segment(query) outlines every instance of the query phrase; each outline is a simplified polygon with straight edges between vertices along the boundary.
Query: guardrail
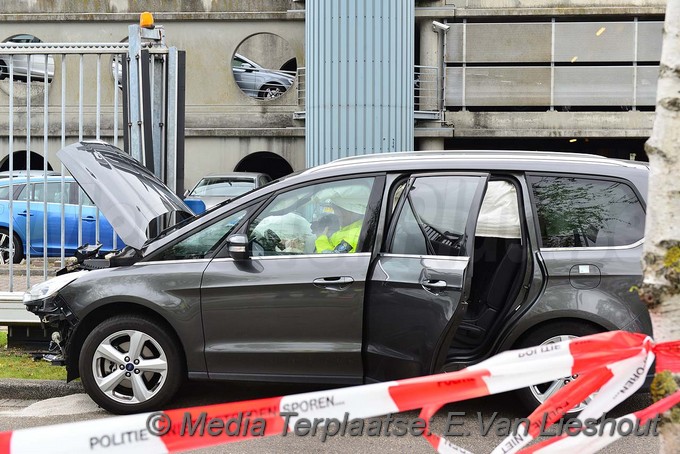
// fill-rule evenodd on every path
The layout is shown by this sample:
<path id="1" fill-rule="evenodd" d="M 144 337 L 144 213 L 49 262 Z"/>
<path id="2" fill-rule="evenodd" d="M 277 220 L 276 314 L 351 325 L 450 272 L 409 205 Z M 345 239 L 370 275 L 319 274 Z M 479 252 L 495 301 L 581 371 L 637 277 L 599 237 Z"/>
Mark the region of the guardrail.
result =
<path id="1" fill-rule="evenodd" d="M 27 311 L 23 303 L 23 296 L 24 292 L 0 292 L 0 325 L 40 325 L 40 319 L 34 314 Z"/>
<path id="2" fill-rule="evenodd" d="M 48 345 L 50 333 L 41 325 L 39 317 L 27 311 L 23 303 L 23 292 L 8 292 L 4 291 L 0 293 L 0 326 L 7 326 L 7 346 L 13 348 L 18 347 L 41 350 L 45 349 Z"/>

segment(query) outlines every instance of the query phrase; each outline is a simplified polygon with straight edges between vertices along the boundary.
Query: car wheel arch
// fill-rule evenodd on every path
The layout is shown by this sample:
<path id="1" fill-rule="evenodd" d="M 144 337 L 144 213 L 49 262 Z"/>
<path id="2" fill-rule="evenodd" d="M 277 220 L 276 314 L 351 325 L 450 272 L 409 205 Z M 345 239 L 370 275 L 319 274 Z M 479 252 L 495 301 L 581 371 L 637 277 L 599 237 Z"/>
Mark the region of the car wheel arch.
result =
<path id="1" fill-rule="evenodd" d="M 579 317 L 578 314 L 572 314 L 569 316 L 561 316 L 545 319 L 539 322 L 526 327 L 520 332 L 513 333 L 505 339 L 499 347 L 498 352 L 518 348 L 522 341 L 528 337 L 533 333 L 543 329 L 547 326 L 574 323 L 579 323 L 593 328 L 602 332 L 618 329 L 609 322 L 604 320 L 594 319 L 593 315 L 589 313 L 587 317 Z"/>
<path id="2" fill-rule="evenodd" d="M 67 382 L 79 377 L 79 359 L 83 343 L 92 330 L 98 325 L 108 318 L 115 315 L 139 315 L 148 317 L 166 328 L 168 334 L 172 336 L 180 347 L 180 353 L 183 361 L 186 366 L 186 353 L 185 346 L 176 330 L 168 320 L 160 313 L 146 306 L 137 303 L 123 302 L 110 302 L 94 309 L 87 314 L 78 324 L 68 340 L 66 365 L 67 369 Z"/>

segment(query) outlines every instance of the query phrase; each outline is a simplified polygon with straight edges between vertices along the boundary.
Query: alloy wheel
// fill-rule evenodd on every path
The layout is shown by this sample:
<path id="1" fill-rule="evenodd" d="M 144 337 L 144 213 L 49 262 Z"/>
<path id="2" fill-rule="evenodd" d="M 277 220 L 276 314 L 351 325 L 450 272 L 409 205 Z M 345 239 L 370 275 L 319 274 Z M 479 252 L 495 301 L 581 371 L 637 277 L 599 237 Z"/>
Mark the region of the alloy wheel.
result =
<path id="1" fill-rule="evenodd" d="M 531 386 L 529 388 L 536 400 L 542 403 L 569 383 L 577 378 L 578 374 L 575 375 L 561 378 L 554 381 Z M 541 345 L 547 345 L 565 341 L 579 337 L 572 335 L 557 335 L 544 341 Z M 592 399 L 594 393 L 568 412 L 569 413 L 573 413 L 582 411 Z"/>
<path id="2" fill-rule="evenodd" d="M 0 264 L 7 264 L 14 256 L 14 248 L 15 246 L 13 241 L 11 241 L 9 234 L 4 232 L 0 232 Z"/>
<path id="3" fill-rule="evenodd" d="M 145 333 L 137 330 L 125 330 L 115 332 L 104 339 L 96 348 L 92 361 L 92 370 L 94 379 L 99 389 L 109 398 L 117 402 L 129 404 L 142 403 L 152 398 L 160 391 L 167 379 L 168 371 L 168 362 L 165 353 L 157 340 Z"/>
<path id="4" fill-rule="evenodd" d="M 276 86 L 268 86 L 264 91 L 264 98 L 267 99 L 273 99 L 277 98 L 283 94 L 283 92 L 280 87 Z"/>

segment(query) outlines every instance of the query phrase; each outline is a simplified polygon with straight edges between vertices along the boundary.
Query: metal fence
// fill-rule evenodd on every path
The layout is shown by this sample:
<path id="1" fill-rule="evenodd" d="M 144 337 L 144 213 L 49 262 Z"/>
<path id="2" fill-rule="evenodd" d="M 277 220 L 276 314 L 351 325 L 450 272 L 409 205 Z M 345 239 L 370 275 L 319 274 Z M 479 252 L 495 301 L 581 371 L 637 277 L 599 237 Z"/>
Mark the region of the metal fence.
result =
<path id="1" fill-rule="evenodd" d="M 56 156 L 58 150 L 73 142 L 94 139 L 106 141 L 127 151 L 175 189 L 179 191 L 177 174 L 182 172 L 183 150 L 183 52 L 165 46 L 162 26 L 153 31 L 130 26 L 130 43 L 0 43 L 0 291 L 21 291 L 42 280 L 48 279 L 81 244 L 101 242 L 103 251 L 120 249 L 124 245 L 107 220 L 67 172 Z"/>
<path id="2" fill-rule="evenodd" d="M 483 110 L 496 110 L 500 108 L 573 109 L 652 109 L 654 105 L 662 36 L 663 22 L 635 19 L 627 21 L 601 21 L 581 22 L 552 20 L 548 22 L 469 23 L 465 20 L 449 24 L 445 57 L 446 72 L 445 105 L 450 110 L 471 108 Z"/>
<path id="3" fill-rule="evenodd" d="M 55 157 L 55 151 L 76 140 L 105 138 L 116 146 L 123 134 L 122 94 L 112 76 L 112 68 L 127 55 L 128 43 L 100 44 L 35 43 L 31 44 L 9 43 L 0 45 L 0 57 L 3 63 L 2 100 L 7 120 L 2 136 L 7 152 L 3 167 L 8 170 L 0 181 L 0 205 L 4 205 L 0 217 L 0 251 L 1 261 L 7 264 L 8 281 L 5 290 L 14 291 L 16 274 L 25 274 L 26 287 L 30 287 L 33 273 L 39 272 L 39 278 L 47 279 L 50 272 L 50 258 L 58 257 L 60 264 L 80 243 L 100 241 L 103 218 Z M 117 248 L 118 238 L 112 233 L 108 241 L 113 248 Z M 35 258 L 41 258 L 41 270 L 34 267 Z M 17 264 L 24 257 L 24 267 Z"/>
<path id="4" fill-rule="evenodd" d="M 414 99 L 415 119 L 421 119 L 438 120 L 442 119 L 441 114 L 444 104 L 443 91 L 444 81 L 440 80 L 440 76 L 438 68 L 429 66 L 416 65 L 414 68 Z"/>
<path id="5" fill-rule="evenodd" d="M 444 81 L 440 79 L 439 68 L 431 66 L 414 65 L 414 118 L 426 120 L 441 120 L 444 102 L 443 93 Z M 306 67 L 299 67 L 297 71 L 297 79 L 298 105 L 302 110 L 295 112 L 294 119 L 305 119 L 306 77 Z"/>

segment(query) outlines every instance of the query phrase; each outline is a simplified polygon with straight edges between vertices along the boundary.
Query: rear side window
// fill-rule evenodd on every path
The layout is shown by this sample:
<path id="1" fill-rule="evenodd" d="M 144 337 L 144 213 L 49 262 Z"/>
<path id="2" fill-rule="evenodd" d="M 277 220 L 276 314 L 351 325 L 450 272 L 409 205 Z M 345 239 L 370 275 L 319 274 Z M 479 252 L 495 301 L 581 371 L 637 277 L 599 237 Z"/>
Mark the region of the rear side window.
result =
<path id="1" fill-rule="evenodd" d="M 529 178 L 531 184 L 538 217 L 543 247 L 605 247 L 631 245 L 644 237 L 645 213 L 640 201 L 630 186 L 619 181 L 564 177 L 533 176 Z"/>
<path id="2" fill-rule="evenodd" d="M 485 183 L 482 178 L 474 176 L 437 176 L 416 178 L 407 194 L 402 193 L 407 189 L 402 185 L 397 189 L 393 202 L 400 197 L 404 199 L 403 207 L 396 222 L 392 242 L 388 250 L 394 254 L 456 256 L 464 255 L 465 232 L 473 201 L 480 184 Z"/>
<path id="3" fill-rule="evenodd" d="M 9 185 L 5 186 L 1 186 L 0 189 L 0 200 L 9 200 L 9 189 L 10 189 Z"/>

